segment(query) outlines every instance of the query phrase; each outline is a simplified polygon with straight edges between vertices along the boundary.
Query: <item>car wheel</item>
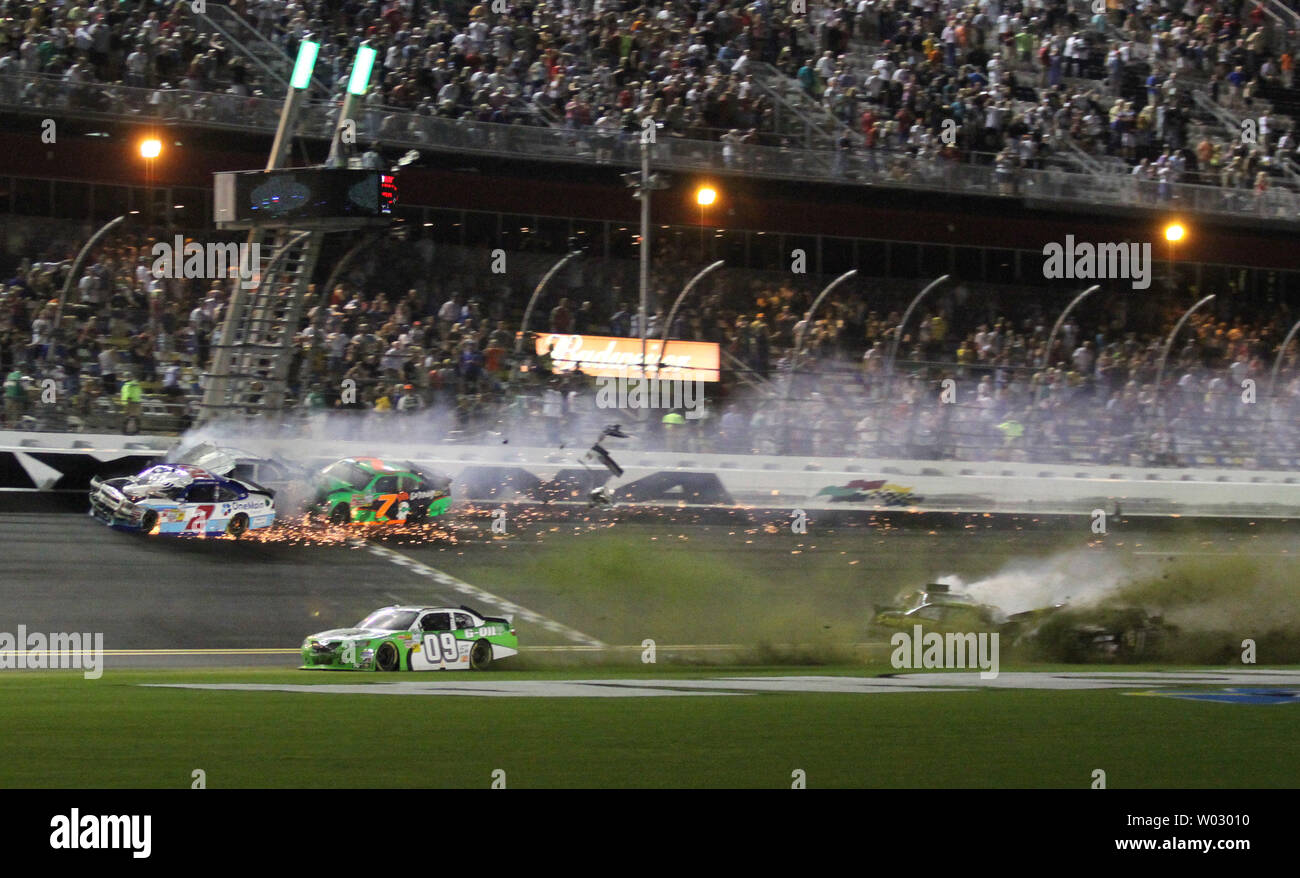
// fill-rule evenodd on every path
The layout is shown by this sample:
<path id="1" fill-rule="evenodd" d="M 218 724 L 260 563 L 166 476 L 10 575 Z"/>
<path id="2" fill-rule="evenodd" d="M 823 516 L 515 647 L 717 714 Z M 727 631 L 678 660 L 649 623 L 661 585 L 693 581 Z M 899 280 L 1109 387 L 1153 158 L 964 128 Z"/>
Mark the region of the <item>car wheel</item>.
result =
<path id="1" fill-rule="evenodd" d="M 473 670 L 484 670 L 490 665 L 493 655 L 493 651 L 491 643 L 483 638 L 474 643 L 470 655 L 470 665 Z"/>
<path id="2" fill-rule="evenodd" d="M 428 509 L 427 505 L 414 505 L 410 507 L 406 521 L 409 524 L 416 524 L 423 523 L 428 518 Z"/>
<path id="3" fill-rule="evenodd" d="M 398 671 L 400 664 L 400 652 L 394 643 L 390 641 L 385 641 L 377 649 L 375 655 L 375 662 L 377 670 L 387 672 Z"/>
<path id="4" fill-rule="evenodd" d="M 329 519 L 331 524 L 345 524 L 351 522 L 351 511 L 349 506 L 344 503 L 338 503 L 331 511 Z"/>
<path id="5" fill-rule="evenodd" d="M 141 525 L 141 533 L 150 535 L 158 524 L 158 514 L 154 511 L 150 510 L 145 512 Z"/>
<path id="6" fill-rule="evenodd" d="M 228 522 L 227 529 L 227 533 L 235 538 L 239 538 L 248 530 L 249 522 L 248 516 L 243 513 L 239 513 Z"/>

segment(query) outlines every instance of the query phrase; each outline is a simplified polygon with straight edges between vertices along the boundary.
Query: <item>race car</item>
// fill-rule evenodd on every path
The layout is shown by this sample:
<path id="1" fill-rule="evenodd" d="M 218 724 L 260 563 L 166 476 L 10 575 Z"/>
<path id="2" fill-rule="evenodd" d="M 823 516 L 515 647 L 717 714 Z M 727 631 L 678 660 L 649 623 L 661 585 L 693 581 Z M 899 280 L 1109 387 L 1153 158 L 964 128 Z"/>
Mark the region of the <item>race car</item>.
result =
<path id="1" fill-rule="evenodd" d="M 1005 620 L 998 608 L 978 602 L 968 595 L 953 591 L 944 583 L 931 583 L 902 597 L 897 607 L 877 609 L 875 624 L 881 627 L 908 630 L 918 623 L 928 630 L 941 631 L 991 631 L 997 629 Z"/>
<path id="2" fill-rule="evenodd" d="M 218 476 L 195 466 L 180 464 L 158 464 L 134 476 L 91 481 L 90 514 L 114 528 L 147 534 L 200 535 L 228 534 L 237 537 L 249 530 L 270 527 L 276 518 L 274 493 L 252 482 Z"/>
<path id="3" fill-rule="evenodd" d="M 454 608 L 440 607 L 390 606 L 374 612 L 352 628 L 333 629 L 308 636 L 301 645 L 303 669 L 321 669 L 399 671 L 486 669 L 492 662 L 518 654 L 518 641 L 513 623 L 507 618 L 486 616 L 466 606 Z"/>
<path id="4" fill-rule="evenodd" d="M 335 462 L 321 470 L 316 479 L 316 496 L 310 511 L 327 517 L 333 524 L 399 522 L 416 523 L 445 513 L 451 502 L 449 477 L 427 471 L 408 461 L 391 465 L 377 458 L 347 458 Z"/>
<path id="5" fill-rule="evenodd" d="M 272 454 L 265 454 L 204 441 L 192 444 L 177 445 L 166 454 L 163 462 L 193 465 L 214 474 L 257 484 L 273 491 L 277 509 L 284 516 L 303 511 L 313 498 L 313 469 Z"/>
<path id="6" fill-rule="evenodd" d="M 1072 663 L 1094 661 L 1139 661 L 1157 656 L 1177 629 L 1139 607 L 1070 607 L 1058 604 L 1007 615 L 999 607 L 980 603 L 970 596 L 941 583 L 933 583 L 900 598 L 898 607 L 878 608 L 873 621 L 877 627 L 894 630 L 909 630 L 919 624 L 923 630 L 941 633 L 996 632 L 1010 645 L 1024 647 L 1045 659 Z"/>

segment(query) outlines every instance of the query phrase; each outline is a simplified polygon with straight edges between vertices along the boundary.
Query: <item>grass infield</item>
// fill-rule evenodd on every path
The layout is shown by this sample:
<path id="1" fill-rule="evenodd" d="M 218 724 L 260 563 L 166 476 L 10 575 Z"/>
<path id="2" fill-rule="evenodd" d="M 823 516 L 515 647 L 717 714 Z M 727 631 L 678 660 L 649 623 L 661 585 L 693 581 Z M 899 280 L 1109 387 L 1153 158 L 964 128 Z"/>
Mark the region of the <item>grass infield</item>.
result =
<path id="1" fill-rule="evenodd" d="M 790 787 L 795 769 L 805 771 L 808 787 L 1090 787 L 1094 769 L 1105 769 L 1108 787 L 1246 788 L 1300 786 L 1300 739 L 1295 735 L 1297 707 L 1210 703 L 1129 695 L 1119 691 L 980 691 L 903 694 L 797 694 L 640 698 L 503 698 L 351 695 L 157 689 L 143 683 L 350 683 L 392 681 L 391 677 L 268 670 L 107 671 L 100 680 L 86 680 L 77 672 L 23 672 L 0 675 L 0 699 L 10 731 L 0 769 L 0 786 L 71 788 L 188 788 L 196 768 L 205 771 L 207 787 L 488 788 L 496 769 L 505 770 L 508 787 Z M 863 674 L 862 667 L 686 669 L 661 664 L 644 669 L 592 668 L 570 671 L 491 671 L 473 680 L 716 676 L 725 673 Z"/>

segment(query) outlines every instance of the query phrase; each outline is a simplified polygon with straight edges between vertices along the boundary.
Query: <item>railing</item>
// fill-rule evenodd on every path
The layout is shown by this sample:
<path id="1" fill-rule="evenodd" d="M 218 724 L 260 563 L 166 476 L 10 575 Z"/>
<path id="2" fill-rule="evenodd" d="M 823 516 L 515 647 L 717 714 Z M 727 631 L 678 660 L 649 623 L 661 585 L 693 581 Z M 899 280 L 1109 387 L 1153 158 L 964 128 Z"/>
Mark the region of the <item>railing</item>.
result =
<path id="1" fill-rule="evenodd" d="M 1188 184 L 1148 185 L 1135 180 L 1104 180 L 1080 174 L 1020 168 L 1000 171 L 994 167 L 917 158 L 907 153 L 876 150 L 846 152 L 725 144 L 661 136 L 652 151 L 653 163 L 660 169 L 714 172 L 801 181 L 814 181 L 1015 198 L 1031 202 L 1158 207 L 1290 223 L 1300 222 L 1300 197 L 1279 187 L 1258 195 L 1249 189 L 1230 189 Z M 136 88 L 97 83 L 75 85 L 54 77 L 0 76 L 0 105 L 14 112 L 37 114 L 61 111 L 83 118 L 142 119 L 240 131 L 275 131 L 282 102 L 259 97 Z M 379 139 L 388 146 L 586 164 L 599 160 L 611 165 L 633 167 L 639 163 L 639 133 L 602 134 L 590 128 L 574 131 L 426 116 L 380 107 L 365 107 L 357 112 L 357 133 L 364 140 Z M 331 102 L 311 102 L 303 106 L 295 136 L 330 138 L 339 107 Z"/>
<path id="2" fill-rule="evenodd" d="M 1224 127 L 1230 140 L 1240 138 L 1245 130 L 1244 124 L 1246 120 L 1218 104 L 1204 92 L 1192 91 L 1194 104 Z M 1266 167 L 1277 170 L 1281 177 L 1292 187 L 1300 186 L 1300 175 L 1296 174 L 1293 162 L 1285 158 L 1278 160 L 1271 156 L 1266 156 Z"/>
<path id="3" fill-rule="evenodd" d="M 155 435 L 177 435 L 190 427 L 196 420 L 198 398 L 151 396 L 142 398 L 138 413 L 131 414 L 117 397 L 108 395 L 92 396 L 80 393 L 72 397 L 60 396 L 57 402 L 46 403 L 38 388 L 26 390 L 23 398 L 6 406 L 2 423 L 4 429 L 36 432 L 121 433 L 134 428 L 134 432 Z M 129 417 L 135 418 L 133 423 L 128 422 Z"/>
<path id="4" fill-rule="evenodd" d="M 266 93 L 282 96 L 288 91 L 289 61 L 280 48 L 271 43 L 254 28 L 226 6 L 214 4 L 208 11 L 201 13 L 194 10 L 191 4 L 183 4 L 180 11 L 189 24 L 198 30 L 213 29 L 224 38 L 230 51 L 248 59 L 262 75 L 262 86 Z"/>
<path id="5" fill-rule="evenodd" d="M 803 126 L 804 146 L 813 147 L 819 145 L 825 148 L 833 147 L 841 131 L 847 131 L 855 143 L 862 143 L 862 135 L 847 126 L 825 109 L 820 102 L 805 93 L 797 80 L 791 79 L 772 65 L 755 61 L 752 65 L 755 81 L 776 103 L 777 117 L 793 117 Z"/>

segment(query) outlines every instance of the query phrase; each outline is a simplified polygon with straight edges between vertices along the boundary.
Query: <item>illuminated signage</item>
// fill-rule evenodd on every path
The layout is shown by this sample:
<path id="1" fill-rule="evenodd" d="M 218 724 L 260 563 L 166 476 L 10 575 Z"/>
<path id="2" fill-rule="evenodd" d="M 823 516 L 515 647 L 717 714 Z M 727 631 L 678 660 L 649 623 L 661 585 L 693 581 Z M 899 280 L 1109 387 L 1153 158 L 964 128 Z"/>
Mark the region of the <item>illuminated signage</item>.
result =
<path id="1" fill-rule="evenodd" d="M 553 359 L 553 372 L 569 372 L 580 365 L 584 374 L 595 376 L 632 377 L 641 375 L 642 342 L 639 338 L 615 337 L 558 333 L 539 333 L 537 339 L 536 352 L 540 355 L 550 352 Z M 664 342 L 658 339 L 647 339 L 645 345 L 646 375 L 665 379 L 696 379 L 711 382 L 719 381 L 720 351 L 717 343 L 669 340 L 661 359 Z"/>

